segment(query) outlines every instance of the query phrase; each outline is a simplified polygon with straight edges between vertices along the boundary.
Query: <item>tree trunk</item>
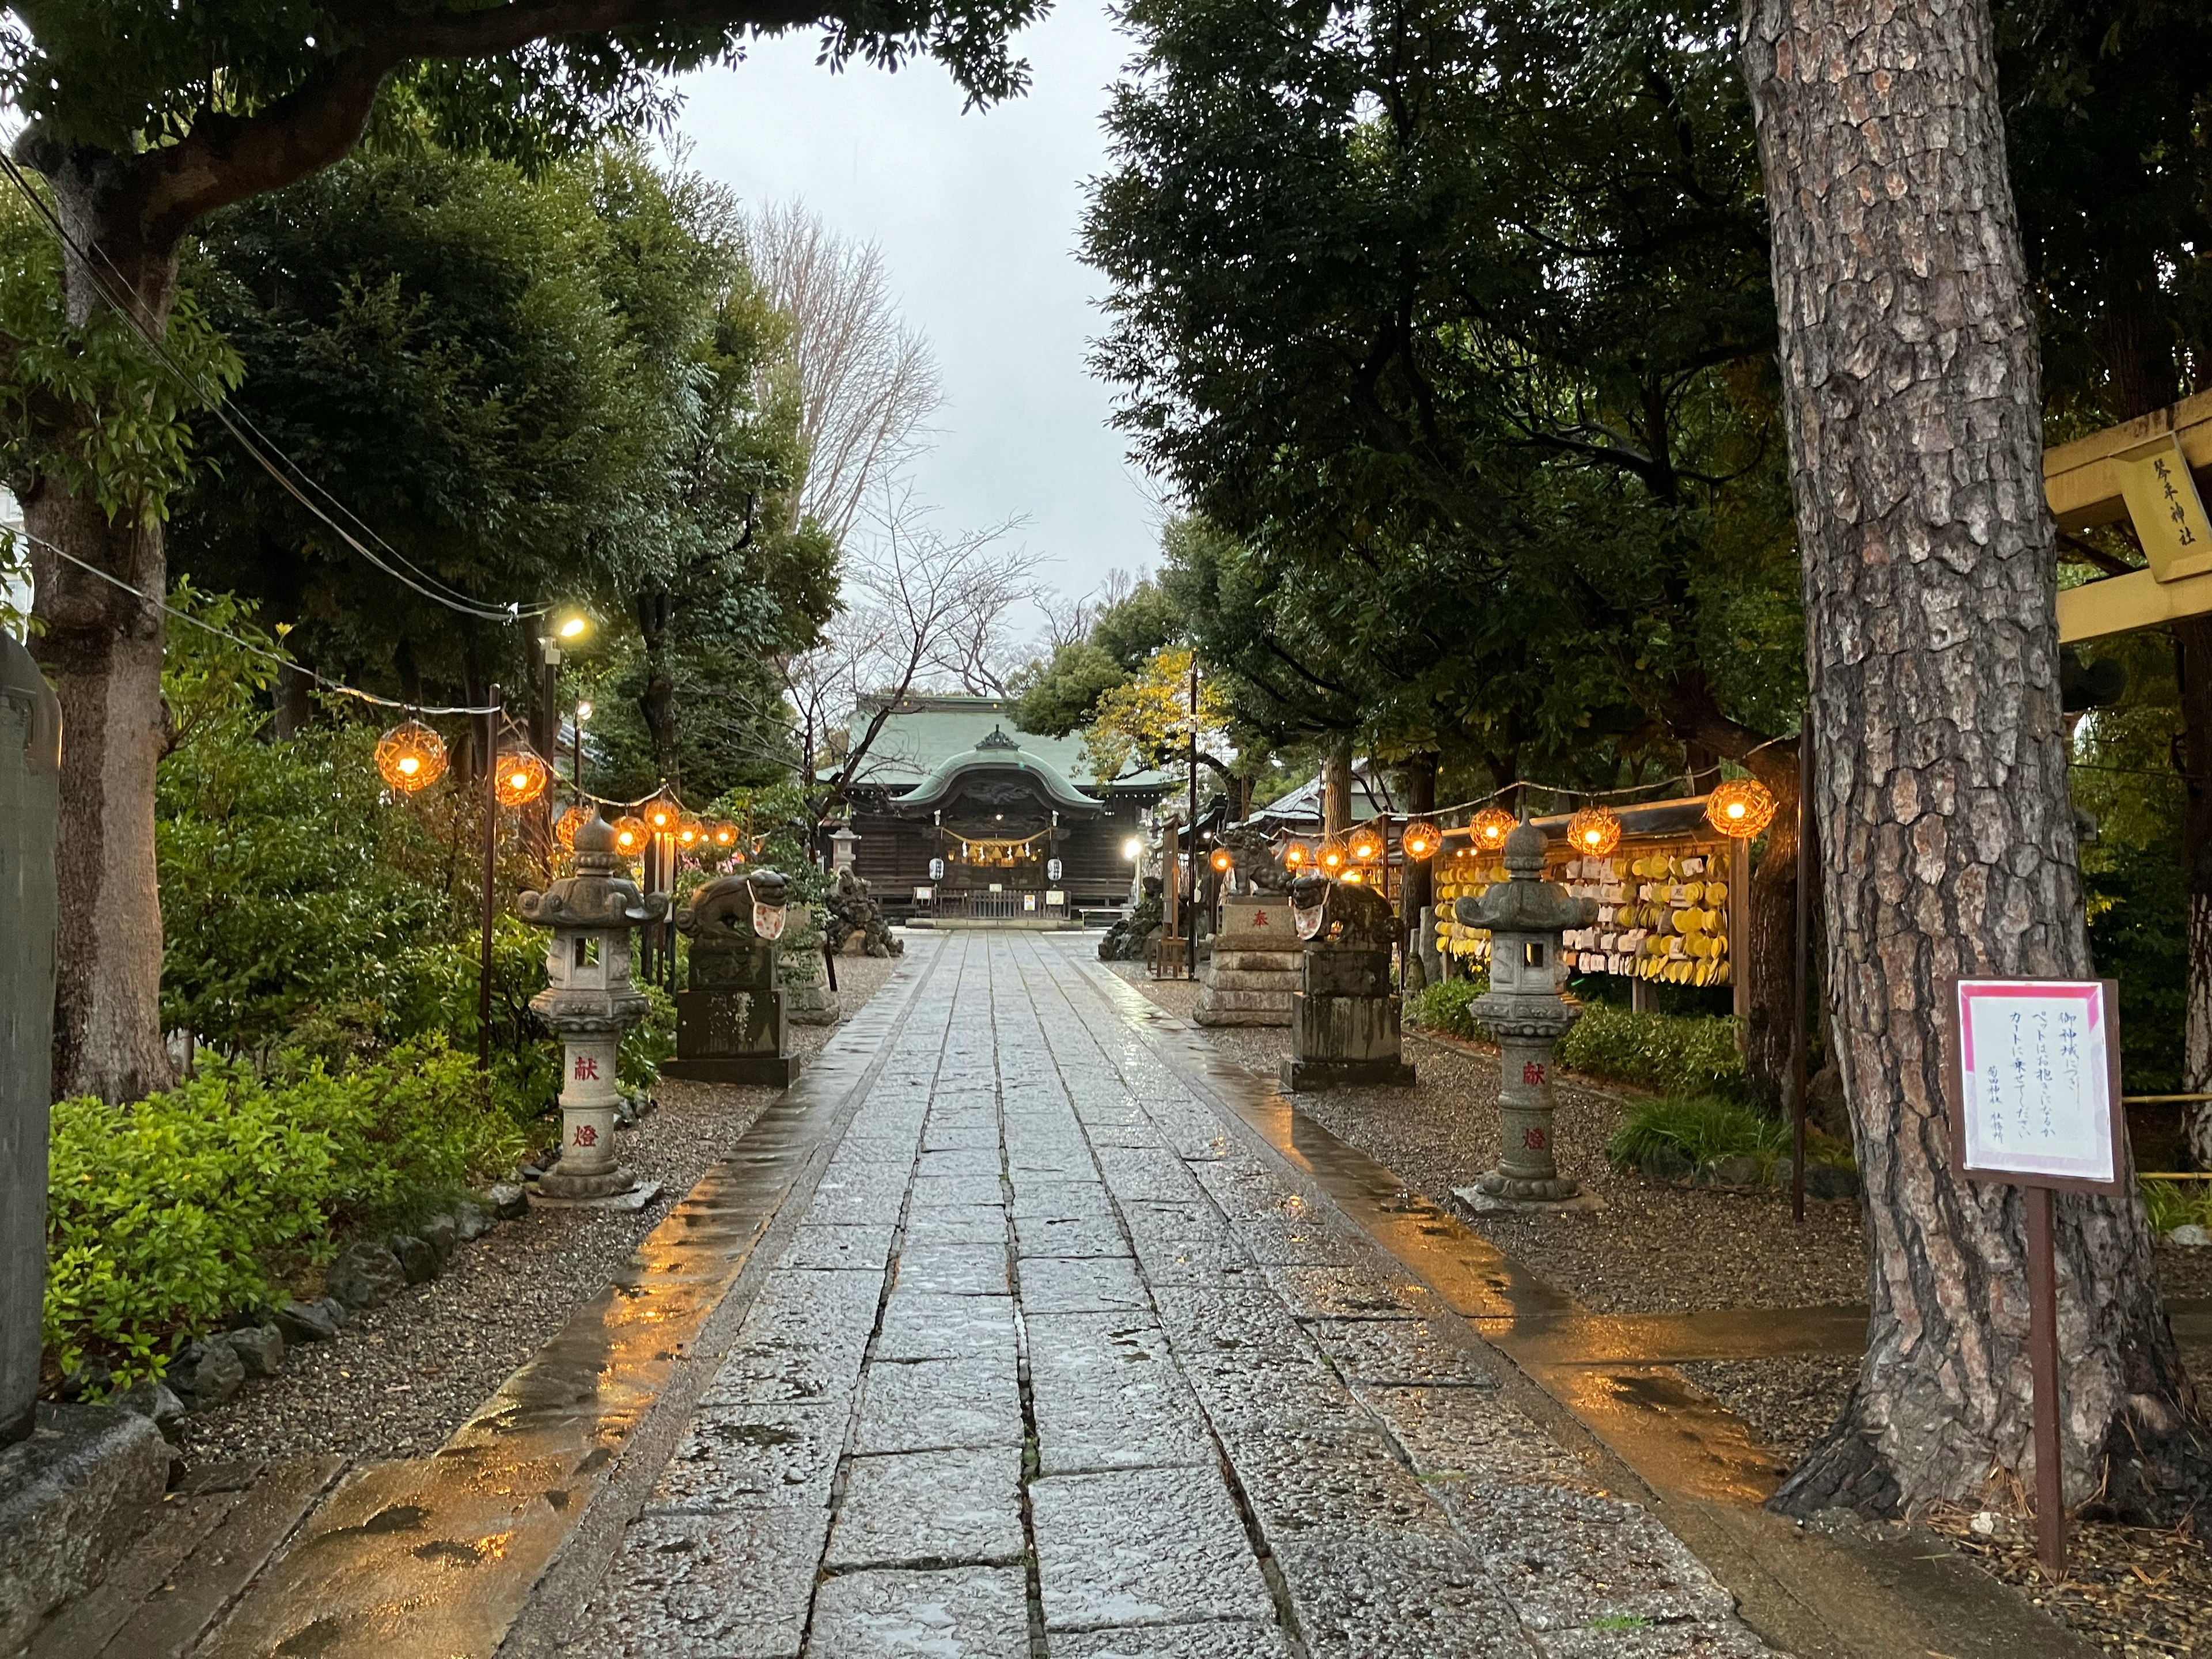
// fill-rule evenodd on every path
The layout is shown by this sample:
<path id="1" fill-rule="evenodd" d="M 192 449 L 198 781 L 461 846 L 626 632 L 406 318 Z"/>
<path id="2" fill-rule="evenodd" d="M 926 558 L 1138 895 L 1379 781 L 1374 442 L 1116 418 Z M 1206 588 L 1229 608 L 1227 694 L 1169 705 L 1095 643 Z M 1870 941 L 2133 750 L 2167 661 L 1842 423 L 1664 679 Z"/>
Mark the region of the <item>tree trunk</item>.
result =
<path id="1" fill-rule="evenodd" d="M 2188 960 L 2182 1092 L 2212 1092 L 2212 617 L 2199 616 L 2173 623 L 2184 730 L 2180 752 L 2185 780 L 2185 845 Z M 2200 1169 L 2212 1170 L 2212 1102 L 2192 1108 L 2190 1122 L 2191 1149 Z"/>
<path id="2" fill-rule="evenodd" d="M 1771 217 L 1783 380 L 1804 573 L 1815 799 L 1838 1051 L 1867 1197 L 1872 1315 L 1863 1369 L 1840 1419 L 1775 1498 L 1784 1510 L 1914 1510 L 1935 1500 L 1988 1498 L 2032 1471 L 2023 1206 L 2015 1190 L 1960 1176 L 1945 1125 L 1943 978 L 1962 974 L 2084 976 L 2090 971 L 2057 689 L 2053 528 L 2042 501 L 2039 355 L 2003 150 L 1989 13 L 1981 0 L 1940 9 L 1843 0 L 1747 0 L 1744 50 Z M 2079 1499 L 2108 1479 L 2107 1502 L 2144 1506 L 2190 1449 L 2196 1409 L 2162 1307 L 2138 1194 L 2118 1200 L 2060 1194 L 2057 1240 L 2066 1491 Z"/>
<path id="3" fill-rule="evenodd" d="M 63 717 L 54 1086 L 59 1095 L 93 1093 L 112 1102 L 135 1099 L 175 1081 L 162 1036 L 159 1006 L 163 940 L 155 839 L 156 765 L 166 744 L 161 675 L 166 636 L 164 612 L 151 604 L 33 543 L 33 653 L 58 693 Z M 27 532 L 157 601 L 167 593 L 166 550 L 160 521 L 126 512 L 112 521 L 90 494 L 74 494 L 58 477 L 41 476 L 27 489 L 22 503 Z M 97 242 L 131 285 L 142 318 L 164 329 L 175 295 L 173 250 L 147 251 L 132 223 L 108 223 L 100 214 L 107 180 L 97 165 L 49 170 L 61 219 L 79 246 Z M 107 306 L 79 260 L 64 259 L 67 313 L 76 324 Z"/>
<path id="4" fill-rule="evenodd" d="M 1740 953 L 1736 969 L 1750 976 L 1749 1001 L 1745 1036 L 1747 1081 L 1753 1105 L 1777 1117 L 1789 1112 L 1795 1073 L 1794 1032 L 1796 957 L 1796 910 L 1799 823 L 1797 744 L 1775 744 L 1749 758 L 1750 769 L 1775 797 L 1776 811 L 1745 898 L 1746 935 L 1735 943 Z"/>
<path id="5" fill-rule="evenodd" d="M 1324 837 L 1341 837 L 1350 829 L 1352 771 L 1352 738 L 1344 736 L 1333 738 L 1325 756 L 1322 775 L 1322 827 Z"/>
<path id="6" fill-rule="evenodd" d="M 1405 965 L 1408 973 L 1418 959 L 1419 911 L 1433 902 L 1432 864 L 1428 860 L 1403 860 L 1400 913 L 1406 933 Z M 1426 817 L 1434 812 L 1439 760 L 1434 753 L 1413 756 L 1407 769 L 1407 811 L 1412 817 Z"/>
<path id="7" fill-rule="evenodd" d="M 647 660 L 646 681 L 638 702 L 652 745 L 659 779 L 680 793 L 680 755 L 672 678 L 665 661 L 665 641 L 669 602 L 664 594 L 641 599 L 635 605 Z"/>

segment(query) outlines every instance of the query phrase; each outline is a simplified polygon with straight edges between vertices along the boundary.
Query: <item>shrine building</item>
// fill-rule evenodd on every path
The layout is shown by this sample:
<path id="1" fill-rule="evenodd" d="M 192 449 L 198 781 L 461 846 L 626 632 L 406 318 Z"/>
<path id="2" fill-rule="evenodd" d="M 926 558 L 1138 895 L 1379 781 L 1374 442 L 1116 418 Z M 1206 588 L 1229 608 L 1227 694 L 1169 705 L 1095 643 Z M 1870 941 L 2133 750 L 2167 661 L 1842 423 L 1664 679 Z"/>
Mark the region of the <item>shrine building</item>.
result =
<path id="1" fill-rule="evenodd" d="M 1127 844 L 1146 836 L 1150 815 L 1176 781 L 1152 770 L 1101 784 L 1090 778 L 1080 735 L 1056 738 L 1024 732 L 1014 722 L 1012 700 L 980 696 L 909 694 L 893 705 L 850 790 L 854 866 L 879 902 L 896 918 L 1048 923 L 1129 902 L 1133 868 Z M 864 700 L 854 716 L 853 741 L 858 744 L 884 702 Z"/>

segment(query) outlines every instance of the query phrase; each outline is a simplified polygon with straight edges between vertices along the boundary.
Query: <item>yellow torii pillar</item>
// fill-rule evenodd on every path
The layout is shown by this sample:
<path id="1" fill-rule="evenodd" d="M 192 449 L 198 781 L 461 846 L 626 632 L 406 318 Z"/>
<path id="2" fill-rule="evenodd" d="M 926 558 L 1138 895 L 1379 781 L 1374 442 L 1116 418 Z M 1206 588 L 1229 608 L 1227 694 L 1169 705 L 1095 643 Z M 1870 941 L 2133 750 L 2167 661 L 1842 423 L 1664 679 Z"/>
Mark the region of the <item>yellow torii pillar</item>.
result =
<path id="1" fill-rule="evenodd" d="M 2212 392 L 2044 452 L 2046 497 L 2061 532 L 2074 532 L 2128 519 L 2149 558 L 2148 568 L 2061 590 L 2057 599 L 2061 642 L 2071 644 L 2212 611 L 2212 520 L 2208 519 L 2192 471 L 2212 469 Z"/>

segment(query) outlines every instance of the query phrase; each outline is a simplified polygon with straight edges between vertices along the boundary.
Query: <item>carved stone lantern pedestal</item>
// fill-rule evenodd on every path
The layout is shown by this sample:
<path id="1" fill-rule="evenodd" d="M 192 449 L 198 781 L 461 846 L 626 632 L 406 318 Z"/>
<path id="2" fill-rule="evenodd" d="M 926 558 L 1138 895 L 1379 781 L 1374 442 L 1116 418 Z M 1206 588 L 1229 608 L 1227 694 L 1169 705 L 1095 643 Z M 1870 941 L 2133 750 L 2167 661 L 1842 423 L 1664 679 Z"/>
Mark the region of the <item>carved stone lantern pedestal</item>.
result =
<path id="1" fill-rule="evenodd" d="M 546 892 L 521 894 L 518 907 L 524 921 L 553 929 L 547 955 L 548 988 L 532 1000 L 531 1008 L 563 1040 L 562 1136 L 559 1162 L 538 1178 L 538 1189 L 546 1197 L 574 1200 L 605 1199 L 628 1193 L 638 1183 L 615 1158 L 618 1051 L 622 1036 L 647 1011 L 647 1000 L 630 978 L 630 929 L 665 913 L 665 896 L 641 896 L 626 875 L 612 827 L 596 813 L 574 836 L 575 873 L 552 884 Z"/>
<path id="2" fill-rule="evenodd" d="M 1499 1040 L 1501 1158 L 1498 1167 L 1478 1178 L 1472 1190 L 1495 1199 L 1528 1202 L 1563 1202 L 1575 1198 L 1577 1185 L 1559 1173 L 1553 1141 L 1554 1097 L 1552 1080 L 1556 1045 L 1580 1018 L 1581 1008 L 1565 999 L 1560 937 L 1565 930 L 1589 926 L 1595 920 L 1596 904 L 1542 879 L 1546 836 L 1525 819 L 1507 837 L 1503 856 L 1509 879 L 1455 902 L 1455 918 L 1462 925 L 1490 930 L 1491 989 L 1471 1005 L 1471 1012 Z"/>

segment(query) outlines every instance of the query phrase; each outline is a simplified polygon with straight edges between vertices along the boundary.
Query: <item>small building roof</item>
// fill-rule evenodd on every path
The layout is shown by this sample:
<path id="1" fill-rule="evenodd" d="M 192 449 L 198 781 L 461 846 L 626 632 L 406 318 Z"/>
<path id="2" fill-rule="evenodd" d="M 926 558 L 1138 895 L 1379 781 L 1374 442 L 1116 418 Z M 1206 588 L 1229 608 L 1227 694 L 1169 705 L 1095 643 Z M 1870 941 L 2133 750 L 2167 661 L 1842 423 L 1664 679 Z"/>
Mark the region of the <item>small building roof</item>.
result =
<path id="1" fill-rule="evenodd" d="M 915 787 L 892 798 L 889 806 L 901 816 L 935 808 L 956 793 L 962 779 L 975 770 L 1016 770 L 1035 778 L 1055 808 L 1083 817 L 1094 817 L 1105 809 L 1100 798 L 1080 792 L 1051 763 L 1032 754 L 996 726 L 971 749 L 943 758 Z"/>
<path id="2" fill-rule="evenodd" d="M 1014 740 L 1022 757 L 1048 769 L 1078 793 L 1096 789 L 1079 733 L 1059 738 L 1024 730 L 1014 719 L 1012 699 L 962 694 L 909 694 L 895 703 L 854 782 L 856 786 L 878 787 L 894 793 L 922 784 L 944 762 L 972 753 L 995 731 Z M 1158 790 L 1171 781 L 1156 770 L 1115 780 L 1115 790 Z M 884 700 L 864 697 L 854 715 L 851 740 L 857 744 Z"/>
<path id="3" fill-rule="evenodd" d="M 1254 825 L 1304 826 L 1310 824 L 1317 829 L 1322 820 L 1322 778 L 1317 775 L 1267 805 L 1254 807 L 1245 823 Z M 1354 763 L 1351 793 L 1352 821 L 1355 823 L 1395 811 L 1368 761 L 1361 760 Z"/>

